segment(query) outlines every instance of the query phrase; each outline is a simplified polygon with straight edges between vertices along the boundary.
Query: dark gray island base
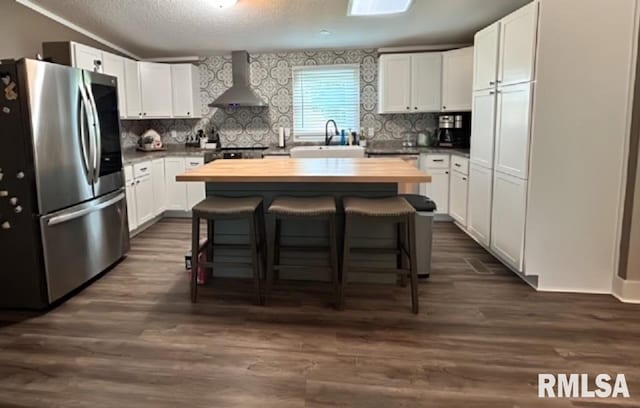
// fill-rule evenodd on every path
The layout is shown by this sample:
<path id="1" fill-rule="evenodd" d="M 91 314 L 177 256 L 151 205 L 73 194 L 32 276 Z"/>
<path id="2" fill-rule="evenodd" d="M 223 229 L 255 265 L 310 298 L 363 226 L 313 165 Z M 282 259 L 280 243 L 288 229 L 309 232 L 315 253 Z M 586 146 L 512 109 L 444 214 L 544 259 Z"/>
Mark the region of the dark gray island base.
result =
<path id="1" fill-rule="evenodd" d="M 266 210 L 274 198 L 280 196 L 335 196 L 338 210 L 338 237 L 342 236 L 344 215 L 341 206 L 341 199 L 346 196 L 374 197 L 387 197 L 397 194 L 397 183 L 356 183 L 244 182 L 240 183 L 228 182 L 207 182 L 206 187 L 207 196 L 218 195 L 235 197 L 252 196 L 263 197 Z M 284 269 L 280 273 L 280 279 L 330 281 L 329 253 L 314 251 L 283 251 L 281 257 L 282 264 L 307 265 L 311 268 Z M 309 246 L 319 246 L 326 245 L 328 238 L 327 224 L 319 221 L 295 220 L 288 220 L 282 223 L 281 236 L 282 245 Z M 248 250 L 227 248 L 217 248 L 214 257 L 214 277 L 251 277 L 250 256 Z M 396 244 L 396 230 L 392 225 L 370 222 L 359 226 L 351 233 L 359 246 L 394 248 Z M 418 273 L 424 275 L 430 273 L 431 237 L 431 223 L 433 214 L 418 213 L 418 252 L 420 256 Z M 215 244 L 228 243 L 239 244 L 248 242 L 248 223 L 244 221 L 218 221 L 215 228 Z M 353 262 L 363 266 L 395 268 L 395 256 L 387 254 L 367 254 L 365 255 L 353 255 Z M 349 275 L 352 281 L 380 282 L 391 283 L 396 281 L 393 276 L 377 274 L 354 273 Z M 267 236 L 270 237 L 273 223 L 267 212 Z M 235 265 L 234 262 L 240 262 L 247 265 Z M 343 243 L 338 242 L 340 251 Z M 274 247 L 269 243 L 270 250 Z"/>

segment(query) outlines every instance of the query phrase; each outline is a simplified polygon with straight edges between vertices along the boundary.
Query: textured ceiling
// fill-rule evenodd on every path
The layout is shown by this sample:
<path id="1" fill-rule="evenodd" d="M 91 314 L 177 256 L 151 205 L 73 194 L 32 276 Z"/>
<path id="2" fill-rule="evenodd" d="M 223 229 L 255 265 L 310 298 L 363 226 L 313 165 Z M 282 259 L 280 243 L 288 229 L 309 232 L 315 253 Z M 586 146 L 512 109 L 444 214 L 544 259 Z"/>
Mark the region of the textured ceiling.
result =
<path id="1" fill-rule="evenodd" d="M 217 54 L 239 49 L 253 51 L 269 51 L 332 48 L 374 48 L 391 46 L 428 45 L 470 42 L 475 31 L 521 6 L 531 0 L 415 0 L 408 13 L 389 16 L 367 17 L 347 17 L 348 0 L 239 0 L 236 6 L 226 9 L 217 9 L 207 0 L 31 0 L 32 2 L 121 47 L 142 57 L 160 57 Z M 331 36 L 319 35 L 322 29 L 331 31 Z"/>

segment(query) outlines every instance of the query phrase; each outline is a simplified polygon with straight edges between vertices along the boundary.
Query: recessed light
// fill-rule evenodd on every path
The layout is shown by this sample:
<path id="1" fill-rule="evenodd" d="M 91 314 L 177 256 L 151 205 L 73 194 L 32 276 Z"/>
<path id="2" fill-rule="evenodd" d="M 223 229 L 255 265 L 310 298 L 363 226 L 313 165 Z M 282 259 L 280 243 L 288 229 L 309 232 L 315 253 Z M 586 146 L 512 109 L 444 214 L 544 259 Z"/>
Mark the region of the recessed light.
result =
<path id="1" fill-rule="evenodd" d="M 320 35 L 325 36 L 330 36 L 332 33 L 329 31 L 325 29 L 324 29 L 320 31 Z"/>
<path id="2" fill-rule="evenodd" d="M 214 6 L 214 7 L 221 8 L 225 8 L 230 7 L 236 4 L 237 2 L 237 0 L 211 0 L 211 1 Z"/>
<path id="3" fill-rule="evenodd" d="M 407 11 L 411 5 L 413 0 L 350 0 L 349 4 L 348 15 L 353 16 L 361 16 L 380 15 L 402 13 Z"/>

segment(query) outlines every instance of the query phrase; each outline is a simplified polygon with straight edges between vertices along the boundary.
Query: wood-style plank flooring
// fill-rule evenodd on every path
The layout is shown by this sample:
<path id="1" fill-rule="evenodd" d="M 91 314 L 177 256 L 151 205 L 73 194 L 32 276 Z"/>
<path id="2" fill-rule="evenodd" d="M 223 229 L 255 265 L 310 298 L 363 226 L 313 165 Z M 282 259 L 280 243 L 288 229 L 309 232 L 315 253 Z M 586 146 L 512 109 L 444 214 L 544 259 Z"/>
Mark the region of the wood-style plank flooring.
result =
<path id="1" fill-rule="evenodd" d="M 430 280 L 420 284 L 421 315 L 410 314 L 409 290 L 389 285 L 353 284 L 348 288 L 346 310 L 340 313 L 329 307 L 328 287 L 319 284 L 285 282 L 277 287 L 270 307 L 251 306 L 252 287 L 250 281 L 216 280 L 201 292 L 200 303 L 191 305 L 183 257 L 189 245 L 190 226 L 188 220 L 164 220 L 133 239 L 129 258 L 73 298 L 45 315 L 0 311 L 0 407 L 376 407 L 571 407 L 640 406 L 640 306 L 622 304 L 610 296 L 536 293 L 451 224 L 437 224 L 435 231 L 433 274 Z M 537 395 L 537 373 L 625 373 L 632 398 L 625 400 L 538 400 Z"/>

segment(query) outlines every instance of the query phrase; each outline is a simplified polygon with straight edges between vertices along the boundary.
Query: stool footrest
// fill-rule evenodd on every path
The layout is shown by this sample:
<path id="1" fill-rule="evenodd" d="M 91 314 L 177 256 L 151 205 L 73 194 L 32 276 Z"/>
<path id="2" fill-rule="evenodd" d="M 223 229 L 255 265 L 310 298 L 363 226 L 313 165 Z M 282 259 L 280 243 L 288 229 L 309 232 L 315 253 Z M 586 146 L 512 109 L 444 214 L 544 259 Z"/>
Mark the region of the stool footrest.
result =
<path id="1" fill-rule="evenodd" d="M 394 248 L 363 248 L 351 247 L 350 250 L 351 253 L 361 253 L 382 254 L 399 254 L 401 250 Z"/>
<path id="2" fill-rule="evenodd" d="M 328 246 L 286 246 L 280 245 L 280 250 L 295 251 L 302 251 L 321 252 L 325 252 L 329 250 L 331 248 Z"/>
<path id="3" fill-rule="evenodd" d="M 354 268 L 349 265 L 349 273 L 357 273 L 380 274 L 393 274 L 397 275 L 402 274 L 407 274 L 411 271 L 407 269 L 385 268 L 378 267 L 364 268 Z"/>

